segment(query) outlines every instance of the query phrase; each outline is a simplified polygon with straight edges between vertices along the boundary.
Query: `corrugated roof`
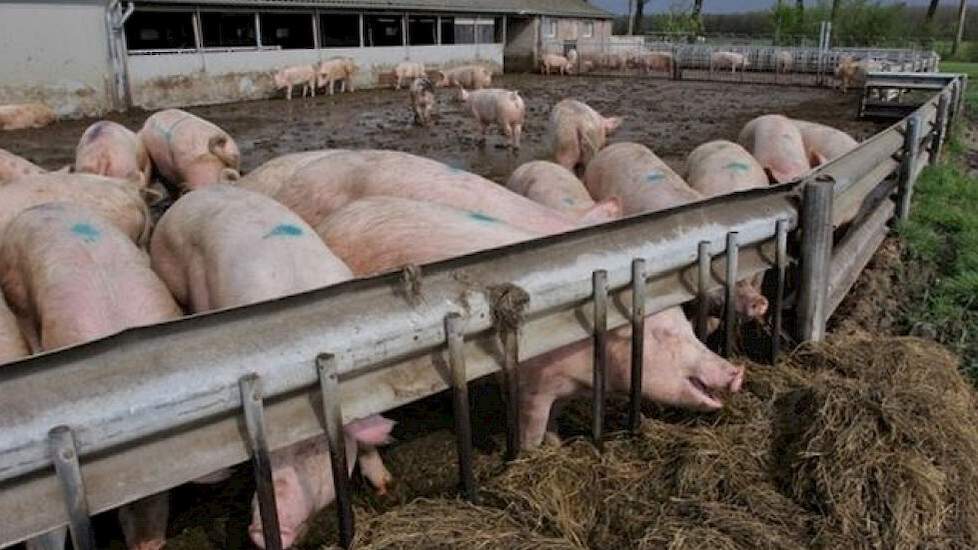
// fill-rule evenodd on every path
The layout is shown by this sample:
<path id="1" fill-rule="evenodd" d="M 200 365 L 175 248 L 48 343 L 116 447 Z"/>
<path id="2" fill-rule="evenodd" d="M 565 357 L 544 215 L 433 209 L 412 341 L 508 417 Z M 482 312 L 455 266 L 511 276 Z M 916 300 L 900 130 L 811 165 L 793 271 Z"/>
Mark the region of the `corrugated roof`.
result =
<path id="1" fill-rule="evenodd" d="M 241 6 L 311 7 L 367 10 L 428 11 L 497 14 L 519 14 L 593 18 L 608 19 L 613 18 L 612 14 L 582 0 L 482 0 L 478 1 L 456 0 L 152 0 L 138 4 L 183 4 Z"/>

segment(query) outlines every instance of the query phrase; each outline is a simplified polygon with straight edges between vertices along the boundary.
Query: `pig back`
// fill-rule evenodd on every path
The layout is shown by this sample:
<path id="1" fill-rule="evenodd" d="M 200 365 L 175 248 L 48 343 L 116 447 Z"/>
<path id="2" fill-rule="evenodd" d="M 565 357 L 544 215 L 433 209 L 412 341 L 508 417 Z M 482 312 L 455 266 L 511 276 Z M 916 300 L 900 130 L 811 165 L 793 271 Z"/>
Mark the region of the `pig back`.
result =
<path id="1" fill-rule="evenodd" d="M 0 186 L 20 177 L 27 175 L 45 173 L 44 169 L 19 156 L 0 148 Z"/>
<path id="2" fill-rule="evenodd" d="M 595 199 L 602 200 L 618 196 L 621 200 L 624 215 L 629 215 L 666 209 L 702 200 L 703 195 L 690 188 L 670 167 L 645 146 L 639 144 L 623 142 L 614 144 L 600 151 L 588 165 L 585 176 L 585 185 Z"/>
<path id="3" fill-rule="evenodd" d="M 723 140 L 717 140 L 702 145 L 693 150 L 687 158 L 687 181 L 690 187 L 708 197 L 716 196 L 744 190 L 768 186 L 768 179 L 763 168 L 751 154 L 738 144 Z"/>
<path id="4" fill-rule="evenodd" d="M 0 365 L 26 356 L 30 354 L 29 348 L 20 330 L 17 320 L 6 304 L 2 293 L 0 293 Z"/>

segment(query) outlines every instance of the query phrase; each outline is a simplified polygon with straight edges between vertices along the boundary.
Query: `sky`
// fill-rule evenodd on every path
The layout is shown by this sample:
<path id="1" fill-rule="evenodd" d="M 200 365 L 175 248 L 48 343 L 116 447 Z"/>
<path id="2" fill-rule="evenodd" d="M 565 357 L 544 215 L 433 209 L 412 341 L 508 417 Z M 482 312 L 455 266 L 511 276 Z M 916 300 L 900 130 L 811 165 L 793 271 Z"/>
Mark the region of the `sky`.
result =
<path id="1" fill-rule="evenodd" d="M 704 0 L 704 13 L 735 13 L 749 11 L 767 10 L 775 4 L 775 0 Z M 645 13 L 667 12 L 673 4 L 680 6 L 692 4 L 691 0 L 651 0 L 646 4 Z M 628 0 L 590 0 L 591 3 L 614 13 L 627 13 Z M 886 4 L 904 3 L 908 5 L 927 5 L 929 0 L 881 0 Z M 958 0 L 942 0 L 941 5 L 954 6 L 958 4 Z M 808 0 L 806 4 L 814 2 Z M 969 1 L 969 6 L 973 3 Z"/>

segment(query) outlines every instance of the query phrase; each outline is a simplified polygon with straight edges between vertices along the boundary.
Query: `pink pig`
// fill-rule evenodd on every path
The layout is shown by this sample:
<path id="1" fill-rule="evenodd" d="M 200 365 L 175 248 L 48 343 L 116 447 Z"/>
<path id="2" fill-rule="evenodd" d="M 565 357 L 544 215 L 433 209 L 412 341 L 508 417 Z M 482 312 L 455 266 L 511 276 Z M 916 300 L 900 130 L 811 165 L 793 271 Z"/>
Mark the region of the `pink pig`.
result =
<path id="1" fill-rule="evenodd" d="M 473 213 L 419 201 L 374 198 L 357 201 L 338 211 L 316 229 L 359 276 L 392 270 L 407 264 L 426 263 L 524 240 L 531 236 L 496 219 L 473 218 Z M 713 410 L 723 406 L 717 394 L 720 390 L 739 392 L 744 371 L 712 353 L 696 339 L 679 307 L 647 317 L 643 395 L 658 402 L 698 410 Z M 522 440 L 525 448 L 540 444 L 553 403 L 557 400 L 575 395 L 588 388 L 592 379 L 590 339 L 561 348 L 525 362 L 521 369 Z M 609 388 L 621 392 L 629 387 L 629 328 L 615 330 L 609 339 Z M 473 231 L 474 222 L 483 226 L 484 231 Z"/>
<path id="2" fill-rule="evenodd" d="M 778 183 L 785 183 L 801 177 L 810 171 L 812 163 L 806 150 L 800 130 L 790 119 L 781 115 L 763 115 L 752 120 L 741 130 L 738 142 L 749 151 L 769 174 L 769 178 Z M 816 158 L 814 164 L 819 163 Z"/>
<path id="3" fill-rule="evenodd" d="M 26 356 L 30 354 L 30 349 L 27 342 L 21 332 L 17 319 L 8 307 L 3 297 L 2 293 L 0 293 L 0 365 Z"/>
<path id="4" fill-rule="evenodd" d="M 3 149 L 0 149 L 0 185 L 25 175 L 45 173 L 44 169 L 19 156 L 13 154 Z"/>
<path id="5" fill-rule="evenodd" d="M 553 159 L 559 164 L 572 171 L 579 166 L 584 169 L 590 161 L 605 145 L 607 138 L 623 121 L 620 117 L 605 118 L 583 102 L 565 98 L 553 107 L 549 120 L 548 132 Z"/>
<path id="6" fill-rule="evenodd" d="M 462 87 L 460 91 L 462 101 L 472 113 L 478 124 L 484 142 L 488 126 L 494 124 L 498 125 L 502 131 L 510 140 L 510 144 L 513 149 L 519 149 L 521 136 L 526 110 L 524 102 L 517 91 L 513 91 L 501 89 L 479 89 L 468 92 Z"/>
<path id="7" fill-rule="evenodd" d="M 544 233 L 564 232 L 579 226 L 577 220 L 520 196 L 485 178 L 429 159 L 401 152 L 380 150 L 335 150 L 333 151 L 304 153 L 288 157 L 288 161 L 273 158 L 268 169 L 262 166 L 241 180 L 239 186 L 264 193 L 289 207 L 308 223 L 315 226 L 326 216 L 353 200 L 370 196 L 385 195 L 433 202 L 490 216 L 526 230 Z M 269 177 L 272 172 L 279 177 Z"/>
<path id="8" fill-rule="evenodd" d="M 845 154 L 858 147 L 859 143 L 847 133 L 829 126 L 797 119 L 792 119 L 793 123 L 798 127 L 807 153 L 813 167 L 826 163 Z"/>
<path id="9" fill-rule="evenodd" d="M 83 134 L 76 149 L 75 172 L 88 173 L 133 181 L 138 187 L 145 187 L 149 182 L 152 166 L 144 145 L 135 133 L 120 124 L 109 121 L 100 121 L 90 125 Z"/>
<path id="10" fill-rule="evenodd" d="M 440 77 L 437 83 L 437 87 L 454 87 L 458 86 L 470 89 L 477 89 L 486 88 L 491 85 L 492 73 L 486 68 L 480 65 L 466 65 L 448 69 L 443 69 L 439 71 Z"/>
<path id="11" fill-rule="evenodd" d="M 620 198 L 624 214 L 629 215 L 666 209 L 703 200 L 703 195 L 689 187 L 685 181 L 647 147 L 636 143 L 624 142 L 610 145 L 598 153 L 588 166 L 584 181 L 592 196 L 599 200 L 614 197 Z"/>
<path id="12" fill-rule="evenodd" d="M 146 148 L 159 174 L 170 183 L 184 191 L 219 182 L 235 181 L 239 178 L 240 153 L 233 139 L 219 127 L 197 116 L 178 109 L 169 109 L 152 114 L 138 134 Z"/>
<path id="13" fill-rule="evenodd" d="M 593 199 L 581 181 L 571 172 L 562 166 L 548 161 L 531 161 L 520 166 L 513 172 L 506 185 L 509 189 L 534 201 L 574 217 L 586 223 L 600 223 L 620 218 L 622 209 L 620 200 L 615 196 L 597 203 Z"/>

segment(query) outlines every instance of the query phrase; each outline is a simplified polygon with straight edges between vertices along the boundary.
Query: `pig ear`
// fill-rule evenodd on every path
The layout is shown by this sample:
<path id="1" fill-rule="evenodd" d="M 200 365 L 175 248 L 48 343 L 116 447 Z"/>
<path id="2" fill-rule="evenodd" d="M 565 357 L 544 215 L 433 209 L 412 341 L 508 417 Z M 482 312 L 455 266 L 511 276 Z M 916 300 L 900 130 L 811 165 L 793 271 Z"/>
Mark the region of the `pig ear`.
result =
<path id="1" fill-rule="evenodd" d="M 604 124 L 606 133 L 610 133 L 614 131 L 619 127 L 623 120 L 623 117 L 612 117 L 604 119 Z"/>
<path id="2" fill-rule="evenodd" d="M 770 184 L 786 183 L 792 180 L 788 175 L 783 172 L 767 167 L 766 166 L 765 171 L 768 176 Z"/>
<path id="3" fill-rule="evenodd" d="M 622 211 L 622 206 L 621 201 L 617 196 L 613 196 L 598 203 L 589 209 L 581 216 L 580 220 L 585 223 L 600 223 L 617 219 L 621 217 Z"/>
<path id="4" fill-rule="evenodd" d="M 141 196 L 148 205 L 153 205 L 163 199 L 166 195 L 165 189 L 163 187 L 159 182 L 153 182 L 153 183 L 139 190 Z"/>
<path id="5" fill-rule="evenodd" d="M 396 422 L 380 415 L 372 415 L 365 418 L 355 420 L 349 423 L 344 426 L 344 431 L 355 439 L 356 441 L 370 445 L 379 445 L 387 443 L 391 441 L 390 434 Z"/>
<path id="6" fill-rule="evenodd" d="M 221 182 L 236 182 L 241 178 L 240 173 L 236 170 L 229 168 L 222 169 L 219 177 Z"/>

